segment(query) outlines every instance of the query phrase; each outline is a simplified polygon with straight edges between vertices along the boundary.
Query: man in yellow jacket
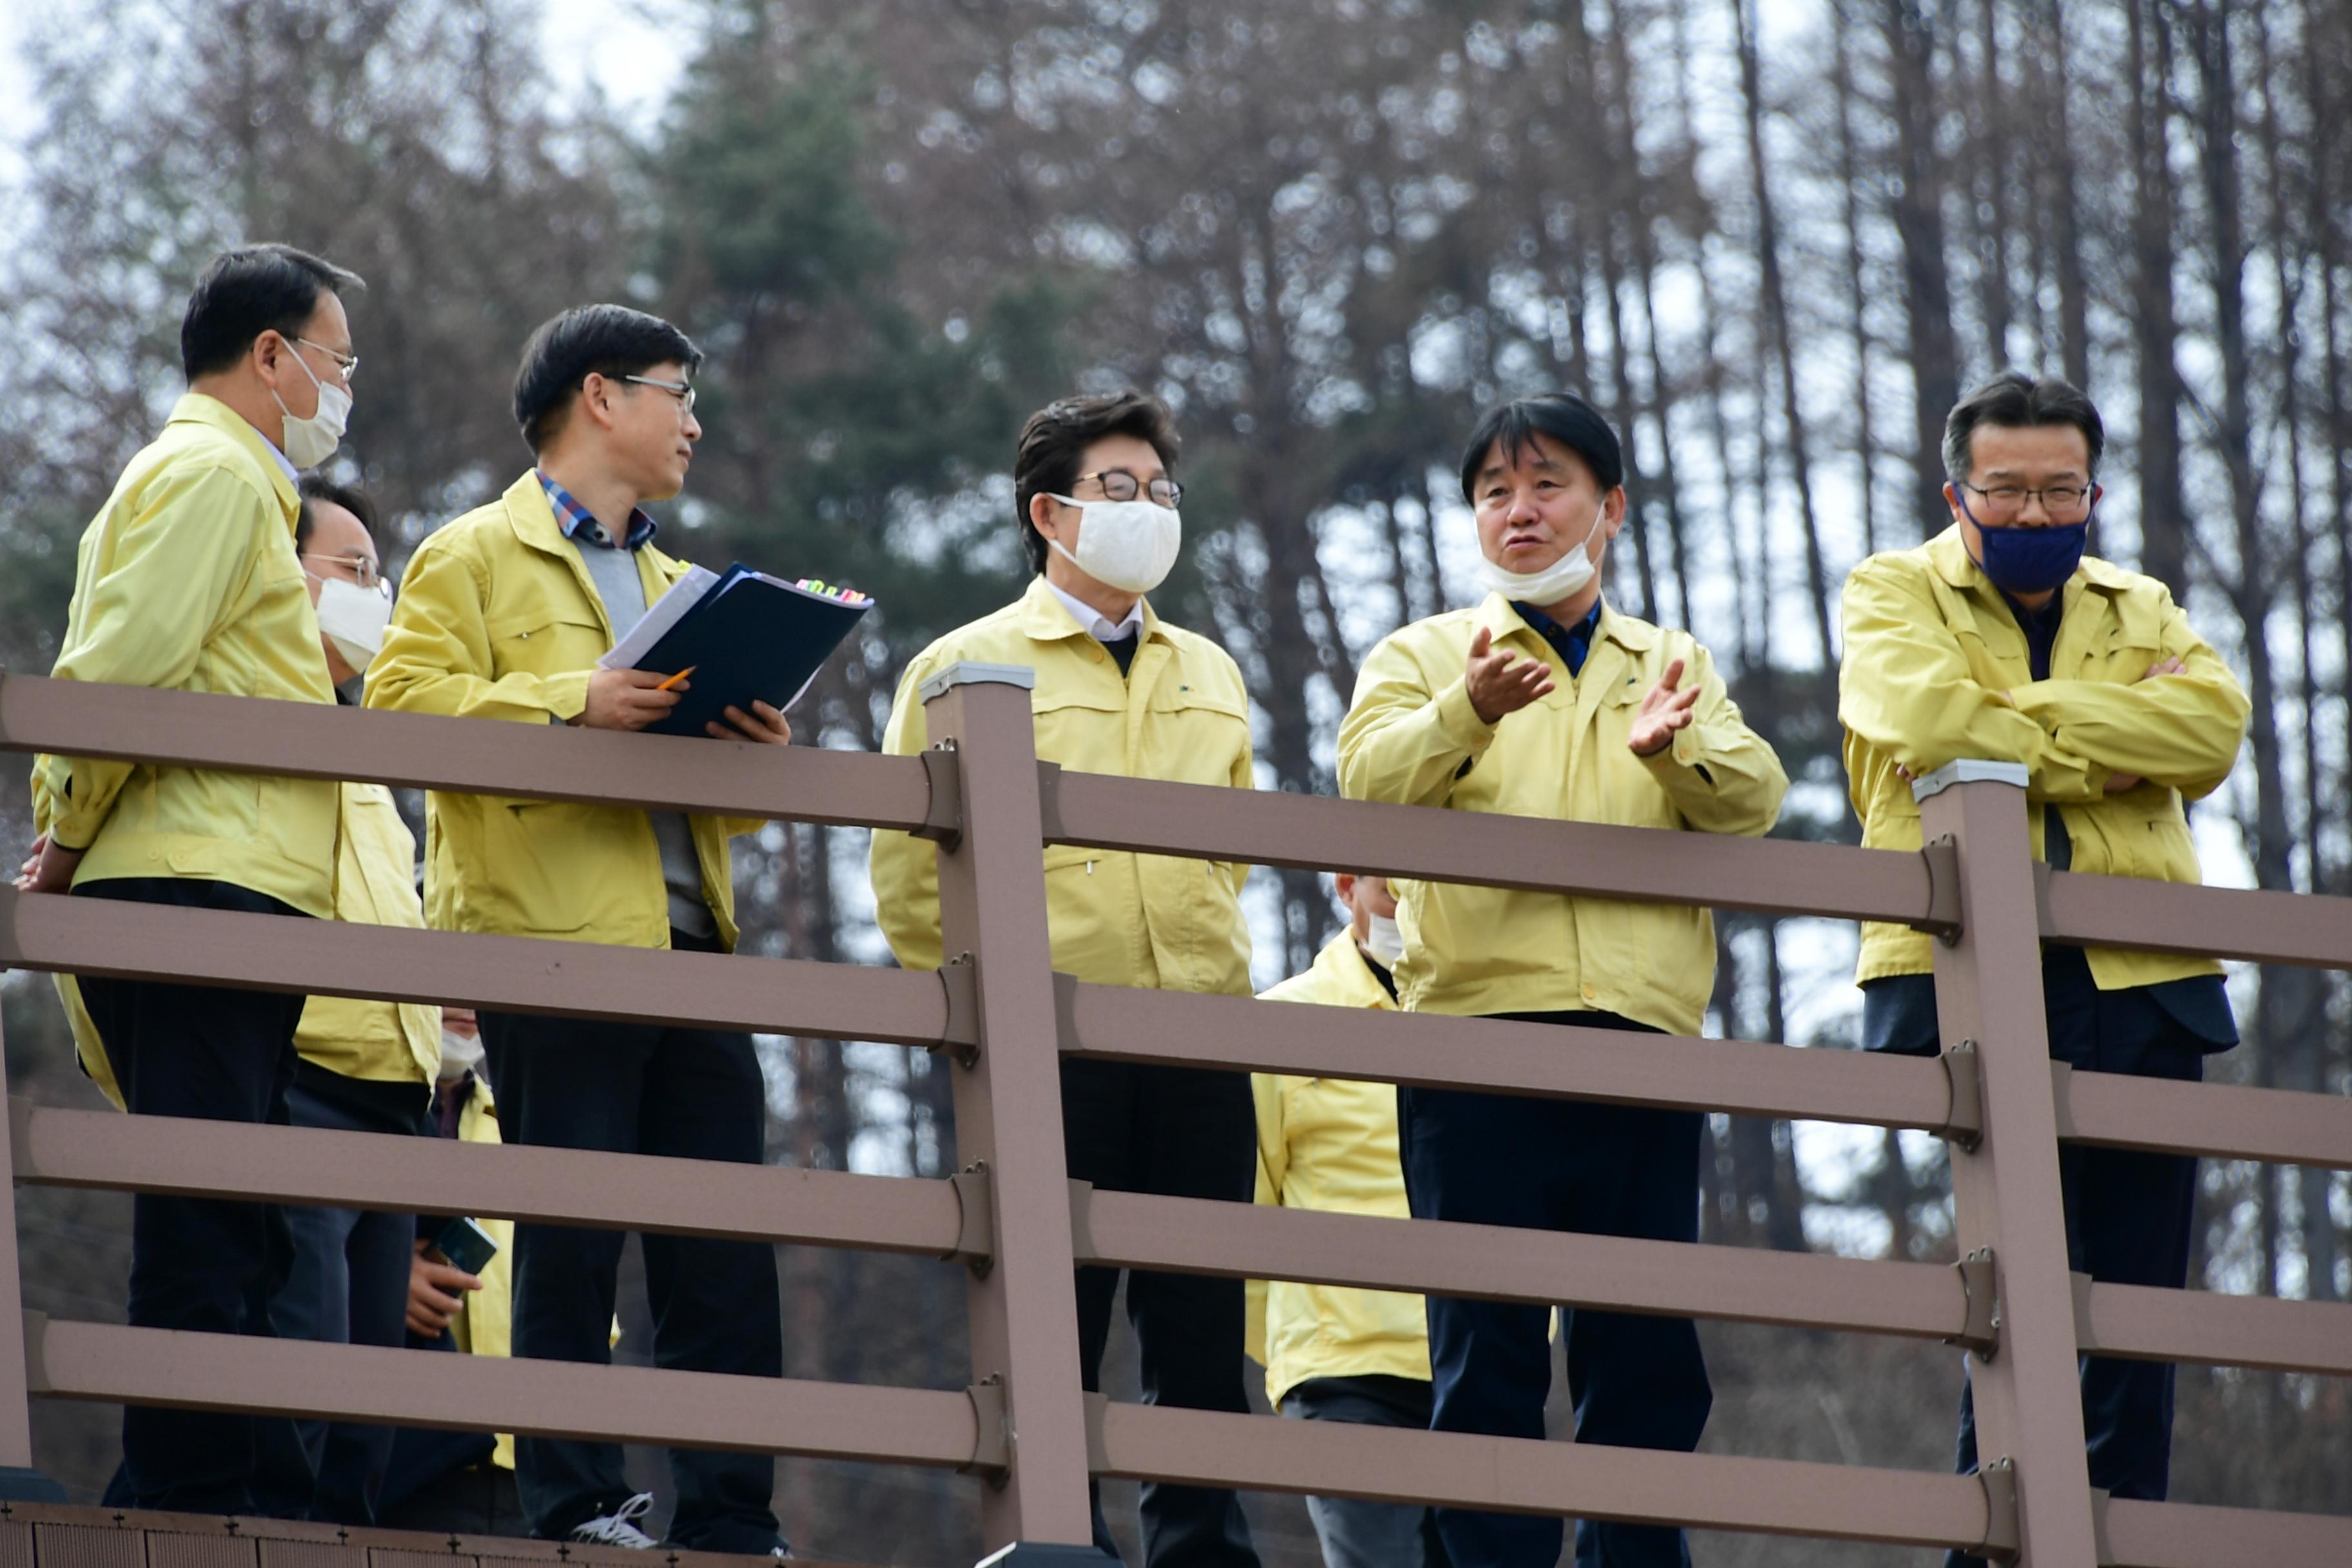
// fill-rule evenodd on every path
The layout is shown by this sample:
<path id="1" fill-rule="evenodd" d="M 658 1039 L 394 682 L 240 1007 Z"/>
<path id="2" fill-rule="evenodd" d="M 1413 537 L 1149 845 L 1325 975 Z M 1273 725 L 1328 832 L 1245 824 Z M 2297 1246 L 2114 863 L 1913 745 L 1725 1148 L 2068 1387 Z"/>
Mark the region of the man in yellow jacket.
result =
<path id="1" fill-rule="evenodd" d="M 190 384 L 158 438 L 134 457 L 82 539 L 58 678 L 327 704 L 334 699 L 294 541 L 297 472 L 332 455 L 351 404 L 352 333 L 339 291 L 359 282 L 352 274 L 289 247 L 262 244 L 216 257 L 196 284 L 181 325 L 182 361 Z M 19 889 L 217 910 L 331 917 L 337 811 L 334 784 L 63 756 L 38 757 L 32 784 L 38 839 Z M 260 1123 L 283 1118 L 304 998 L 142 981 L 90 978 L 81 987 L 103 1055 L 131 1111 Z M 134 1200 L 129 1320 L 134 1327 L 266 1333 L 257 1307 L 283 1255 L 282 1228 L 268 1206 L 143 1194 Z M 136 1506 L 189 1512 L 252 1512 L 257 1423 L 247 1415 L 130 1407 L 123 1415 L 124 1483 Z"/>
<path id="2" fill-rule="evenodd" d="M 1015 461 L 1016 524 L 1036 580 L 1016 603 L 940 638 L 911 662 L 900 681 L 883 744 L 891 754 L 916 754 L 929 744 L 920 684 L 960 660 L 1032 666 L 1038 754 L 1072 770 L 1250 788 L 1253 766 L 1246 695 L 1233 658 L 1208 639 L 1162 622 L 1144 598 L 1171 571 L 1179 547 L 1181 488 L 1170 475 L 1179 449 L 1169 410 L 1155 398 L 1131 393 L 1063 399 L 1026 421 Z M 1245 867 L 1055 846 L 1044 857 L 1054 967 L 1091 983 L 1249 995 L 1250 939 L 1237 900 Z M 1241 1075 L 1128 1063 L 1065 1060 L 1061 1073 L 1068 1173 L 1107 1189 L 1248 1202 L 1253 1158 L 1249 1089 Z M 1242 1282 L 1137 1271 L 1129 1279 L 1129 1314 L 1137 1330 L 1146 1399 L 1180 1407 L 1245 1412 Z M 1229 1490 L 1146 1484 L 1140 1503 L 1148 1563 L 1253 1568 L 1257 1562 L 1238 1502 Z M 929 969 L 940 964 L 935 847 L 901 834 L 877 832 L 870 857 L 877 921 L 902 965 Z M 1084 1386 L 1097 1389 L 1118 1271 L 1080 1268 L 1076 1282 Z M 1097 1545 L 1118 1552 L 1097 1507 Z"/>
<path id="3" fill-rule="evenodd" d="M 1846 582 L 1840 710 L 1851 795 L 1868 847 L 1916 850 L 1922 836 L 1913 783 L 1958 758 L 2013 762 L 2027 769 L 2030 834 L 2053 868 L 2194 884 L 2200 873 L 2183 808 L 2225 781 L 2242 742 L 2250 705 L 2235 679 L 2158 581 L 2083 553 L 2096 502 L 2105 428 L 2091 400 L 2065 383 L 2010 373 L 1979 387 L 1949 413 L 1944 448 L 1952 526 L 1919 548 L 1873 555 Z M 2043 979 L 2052 1056 L 2080 1069 L 2200 1079 L 2203 1057 L 2238 1040 L 2218 963 L 2150 953 L 2053 946 L 2044 951 Z M 2096 1279 L 2177 1288 L 2186 1283 L 2197 1164 L 2192 1157 L 2067 1147 L 2061 1153 L 2071 1263 Z M 2170 1364 L 2089 1358 L 2081 1373 L 2092 1484 L 2122 1498 L 2161 1500 L 2167 1495 L 2173 1381 Z M 1925 1055 L 1940 1049 L 1928 937 L 1900 927 L 1864 926 L 1859 965 L 1866 1048 Z M 1964 1387 L 1958 1459 L 1963 1473 L 1976 1468 L 1972 1403 Z"/>
<path id="4" fill-rule="evenodd" d="M 1248 1282 L 1250 1353 L 1265 1367 L 1267 1402 L 1289 1418 L 1425 1429 L 1431 1414 L 1430 1362 L 1423 1300 L 1411 1294 L 1255 1279 Z M 1410 1213 L 1401 1169 L 1394 1086 L 1331 1079 L 1258 1074 L 1252 1079 L 1259 1136 L 1255 1202 L 1265 1205 L 1402 1218 Z M 1393 967 L 1403 954 L 1396 902 L 1380 877 L 1339 874 L 1335 891 L 1351 919 L 1307 971 L 1262 994 L 1265 1000 L 1384 1010 L 1397 1005 Z M 1307 1503 L 1328 1568 L 1417 1568 L 1444 1563 L 1432 1510 L 1413 1505 L 1310 1495 Z"/>
<path id="5" fill-rule="evenodd" d="M 442 1023 L 438 1006 L 319 995 L 307 998 L 295 1036 L 297 1058 L 287 1091 L 287 1121 L 296 1126 L 412 1136 L 419 1131 L 438 1062 Z M 270 1329 L 278 1338 L 399 1347 L 415 1226 L 413 1216 L 362 1210 L 286 1206 L 282 1211 L 293 1244 L 284 1279 L 268 1299 Z M 264 1515 L 368 1526 L 394 1434 L 392 1427 L 306 1420 L 263 1423 L 253 1485 L 256 1509 Z M 344 782 L 339 787 L 334 918 L 346 922 L 421 929 L 425 924 L 415 882 L 415 843 L 388 789 L 379 784 Z M 364 597 L 376 596 L 359 583 L 379 584 L 373 504 L 362 491 L 305 474 L 294 542 L 314 601 L 328 584 L 341 584 Z M 82 998 L 87 983 L 62 974 L 57 978 L 84 1070 L 118 1108 L 125 1098 Z M 369 649 L 349 643 L 341 649 L 322 634 L 320 641 L 341 702 L 350 702 Z M 347 624 L 347 637 L 365 637 L 364 626 Z"/>
<path id="6" fill-rule="evenodd" d="M 1398 630 L 1366 658 L 1338 743 L 1341 790 L 1346 796 L 1470 812 L 1759 836 L 1774 823 L 1787 781 L 1774 752 L 1744 723 L 1706 648 L 1690 637 L 1623 616 L 1603 601 L 1597 569 L 1624 515 L 1619 438 L 1582 398 L 1558 394 L 1504 405 L 1483 418 L 1465 447 L 1460 481 L 1476 521 L 1485 601 Z M 1407 1010 L 1636 1031 L 1696 1033 L 1713 982 L 1712 918 L 1700 910 L 1404 880 L 1395 884 L 1405 949 L 1395 975 Z M 1696 1240 L 1699 1114 L 1441 1089 L 1400 1090 L 1403 1172 L 1414 1216 L 1690 1242 Z M 1580 1442 L 1687 1450 L 1699 1441 L 1712 1397 L 1696 1333 L 1688 1321 L 1571 1310 L 1566 1316 L 1567 1365 Z M 1540 1438 L 1551 1369 L 1544 1307 L 1429 1298 L 1434 1429 Z M 1549 1568 L 1561 1550 L 1559 1521 L 1440 1509 L 1439 1531 L 1454 1568 Z M 1640 1568 L 1688 1561 L 1679 1530 L 1580 1521 L 1576 1561 Z"/>
<path id="7" fill-rule="evenodd" d="M 701 428 L 693 413 L 698 348 L 669 322 L 617 305 L 571 310 L 540 327 L 524 348 L 513 410 L 538 462 L 499 498 L 436 531 L 413 555 L 383 652 L 368 672 L 371 708 L 639 731 L 677 703 L 658 675 L 596 664 L 688 568 L 652 546 L 656 526 L 642 507 L 678 493 Z M 736 942 L 728 837 L 760 823 L 590 805 L 435 793 L 428 796 L 427 917 L 435 927 L 651 948 L 729 952 Z M 478 1018 L 508 1142 L 754 1163 L 762 1160 L 766 1109 L 763 1078 L 749 1035 L 483 1011 Z M 782 1358 L 773 1253 L 766 1245 L 650 1235 L 643 1242 L 661 1364 L 689 1370 L 778 1377 Z M 514 1353 L 530 1358 L 605 1363 L 623 1235 L 614 1232 L 523 1224 L 516 1228 Z M 538 1537 L 632 1547 L 654 1544 L 635 1525 L 650 1500 L 629 1493 L 618 1446 L 530 1437 L 518 1444 L 518 1486 Z M 669 1539 L 680 1548 L 765 1554 L 782 1546 L 772 1505 L 774 1465 L 767 1456 L 677 1450 L 670 1458 L 677 1495 Z M 789 743 L 784 715 L 762 701 L 751 714 L 730 706 L 724 738 Z"/>

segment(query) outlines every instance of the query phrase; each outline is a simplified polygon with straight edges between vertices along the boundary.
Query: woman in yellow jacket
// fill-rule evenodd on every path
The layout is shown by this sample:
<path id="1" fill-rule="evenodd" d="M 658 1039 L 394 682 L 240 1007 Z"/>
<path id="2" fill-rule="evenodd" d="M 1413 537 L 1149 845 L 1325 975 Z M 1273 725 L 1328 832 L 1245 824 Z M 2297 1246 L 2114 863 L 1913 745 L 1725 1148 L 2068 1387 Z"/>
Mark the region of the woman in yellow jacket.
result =
<path id="1" fill-rule="evenodd" d="M 1868 558 L 1846 582 L 1840 702 L 1851 795 L 1868 847 L 1916 850 L 1922 836 L 1913 783 L 1958 758 L 2016 763 L 2024 768 L 2033 844 L 2055 868 L 2195 884 L 2200 874 L 2183 809 L 2227 778 L 2242 743 L 2250 704 L 2233 676 L 2157 580 L 2085 555 L 2105 428 L 2090 399 L 2064 383 L 2011 373 L 1979 388 L 1949 413 L 1944 449 L 1952 526 L 1921 547 Z M 2080 1069 L 2197 1080 L 2204 1058 L 2238 1039 L 2218 964 L 2207 959 L 2054 946 L 2044 951 L 2043 982 L 2051 1054 Z M 2186 1282 L 2198 1164 L 2194 1158 L 2071 1147 L 2060 1151 L 2071 1264 L 2097 1280 L 2178 1288 Z M 2118 1497 L 2159 1500 L 2167 1495 L 2174 1372 L 2169 1364 L 2088 1358 L 2081 1372 L 2091 1483 Z M 1900 927 L 1865 926 L 1859 961 L 1865 1048 L 1926 1056 L 1941 1048 L 1927 936 Z M 1957 1461 L 1963 1473 L 1976 1468 L 1972 1399 L 1964 1386 Z"/>
<path id="2" fill-rule="evenodd" d="M 1288 1418 L 1425 1429 L 1432 1405 L 1424 1302 L 1419 1295 L 1275 1280 L 1249 1280 L 1249 1353 L 1265 1366 L 1267 1402 Z M 1394 1086 L 1334 1079 L 1255 1073 L 1251 1079 L 1258 1129 L 1257 1204 L 1398 1218 L 1410 1215 L 1400 1163 Z M 1265 1000 L 1372 1010 L 1396 1007 L 1393 967 L 1403 952 L 1395 904 L 1382 878 L 1339 874 L 1335 888 L 1350 922 L 1326 945 L 1309 970 L 1261 994 Z M 1307 1501 L 1328 1568 L 1418 1568 L 1444 1563 L 1432 1511 L 1421 1506 L 1311 1495 Z"/>
<path id="3" fill-rule="evenodd" d="M 1560 395 L 1509 403 L 1486 416 L 1465 447 L 1460 481 L 1476 519 L 1485 601 L 1396 631 L 1367 658 L 1338 743 L 1341 790 L 1346 796 L 1448 809 L 1682 830 L 1759 835 L 1774 823 L 1787 781 L 1772 748 L 1746 726 L 1705 648 L 1689 637 L 1621 615 L 1603 601 L 1597 570 L 1624 516 L 1618 437 L 1583 399 Z M 1637 1031 L 1696 1033 L 1711 987 L 1715 958 L 1711 919 L 1704 910 L 1410 881 L 1395 883 L 1405 949 L 1395 976 L 1407 1010 Z M 1695 1242 L 1696 1237 L 1699 1115 L 1451 1090 L 1404 1089 L 1399 1094 L 1404 1175 L 1414 1216 Z M 1696 1333 L 1689 1321 L 1573 1310 L 1566 1315 L 1567 1364 L 1580 1441 L 1688 1451 L 1699 1441 L 1712 1397 Z M 1544 1307 L 1431 1298 L 1428 1303 L 1435 1429 L 1541 1438 L 1550 1366 Z M 1559 1521 L 1440 1509 L 1438 1528 L 1454 1568 L 1550 1568 L 1561 1548 Z M 1584 1521 L 1578 1531 L 1578 1561 L 1643 1567 L 1687 1562 L 1680 1531 Z"/>

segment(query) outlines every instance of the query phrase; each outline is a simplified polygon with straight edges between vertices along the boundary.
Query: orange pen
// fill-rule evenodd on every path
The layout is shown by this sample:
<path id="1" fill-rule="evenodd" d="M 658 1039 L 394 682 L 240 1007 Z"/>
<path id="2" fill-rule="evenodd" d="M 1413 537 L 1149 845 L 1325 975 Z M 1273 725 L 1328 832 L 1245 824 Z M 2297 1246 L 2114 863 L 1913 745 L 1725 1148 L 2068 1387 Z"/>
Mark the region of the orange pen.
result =
<path id="1" fill-rule="evenodd" d="M 671 689 L 692 674 L 697 668 L 690 666 L 662 681 L 655 689 L 658 691 L 667 691 Z"/>

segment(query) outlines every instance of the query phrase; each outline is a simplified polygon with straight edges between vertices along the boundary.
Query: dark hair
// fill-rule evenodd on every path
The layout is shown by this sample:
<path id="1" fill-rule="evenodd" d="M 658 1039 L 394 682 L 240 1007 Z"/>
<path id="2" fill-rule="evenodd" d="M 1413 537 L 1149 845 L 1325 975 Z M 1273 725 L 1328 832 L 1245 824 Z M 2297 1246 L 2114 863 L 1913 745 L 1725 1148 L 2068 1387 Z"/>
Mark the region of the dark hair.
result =
<path id="1" fill-rule="evenodd" d="M 372 539 L 378 535 L 379 516 L 373 499 L 357 487 L 341 484 L 314 474 L 304 474 L 297 483 L 300 502 L 294 537 L 298 553 L 308 543 L 316 527 L 311 502 L 321 501 L 342 508 L 356 517 Z"/>
<path id="2" fill-rule="evenodd" d="M 703 353 L 681 330 L 656 316 L 615 304 L 596 304 L 569 309 L 534 330 L 524 347 L 513 390 L 513 414 L 528 444 L 538 453 L 560 426 L 560 419 L 590 374 L 616 379 L 675 362 L 690 374 L 701 365 Z"/>
<path id="3" fill-rule="evenodd" d="M 1166 468 L 1172 470 L 1181 451 L 1171 409 L 1159 397 L 1129 389 L 1109 394 L 1078 395 L 1059 399 L 1034 413 L 1025 422 L 1019 437 L 1014 468 L 1016 519 L 1023 548 L 1034 574 L 1045 571 L 1048 544 L 1030 521 L 1032 501 L 1038 494 L 1066 494 L 1078 479 L 1084 453 L 1097 441 L 1115 436 L 1132 437 L 1150 444 Z"/>
<path id="4" fill-rule="evenodd" d="M 189 380 L 233 366 L 262 332 L 274 330 L 290 341 L 298 335 L 316 311 L 321 294 L 365 288 L 359 276 L 291 246 L 271 243 L 239 247 L 217 255 L 206 267 L 192 290 L 182 321 L 180 338 L 183 369 Z"/>
<path id="5" fill-rule="evenodd" d="M 1506 458 L 1515 459 L 1539 434 L 1561 444 L 1585 460 L 1603 493 L 1623 483 L 1622 451 L 1617 436 L 1604 418 L 1584 399 L 1571 393 L 1559 393 L 1507 402 L 1483 416 L 1465 446 L 1460 467 L 1460 481 L 1465 500 L 1472 500 L 1475 480 L 1488 452 L 1499 446 Z"/>
<path id="6" fill-rule="evenodd" d="M 2086 439 L 2091 474 L 2095 474 L 2105 448 L 2104 425 L 2095 405 L 2083 392 L 2058 377 L 2036 377 L 2011 370 L 1978 386 L 1952 408 L 1947 419 L 1941 452 L 1948 479 L 1956 484 L 1965 479 L 1972 468 L 1971 442 L 1974 432 L 1980 426 L 2018 428 L 2070 424 L 2080 429 Z"/>

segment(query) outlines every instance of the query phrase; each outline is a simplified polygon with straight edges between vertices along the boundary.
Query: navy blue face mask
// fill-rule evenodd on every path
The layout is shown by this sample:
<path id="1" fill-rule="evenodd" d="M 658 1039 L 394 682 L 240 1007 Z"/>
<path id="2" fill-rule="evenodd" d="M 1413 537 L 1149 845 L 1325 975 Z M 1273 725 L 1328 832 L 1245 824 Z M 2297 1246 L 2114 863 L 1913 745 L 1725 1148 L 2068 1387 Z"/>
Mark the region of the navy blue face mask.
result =
<path id="1" fill-rule="evenodd" d="M 2018 526 L 1989 527 L 1977 523 L 1982 554 L 1977 564 L 1998 587 L 2013 595 L 2048 592 L 2062 586 L 2076 570 L 2085 551 L 2090 516 L 2079 523 L 2034 527 Z M 1971 522 L 1977 522 L 1962 493 L 1959 505 Z"/>

